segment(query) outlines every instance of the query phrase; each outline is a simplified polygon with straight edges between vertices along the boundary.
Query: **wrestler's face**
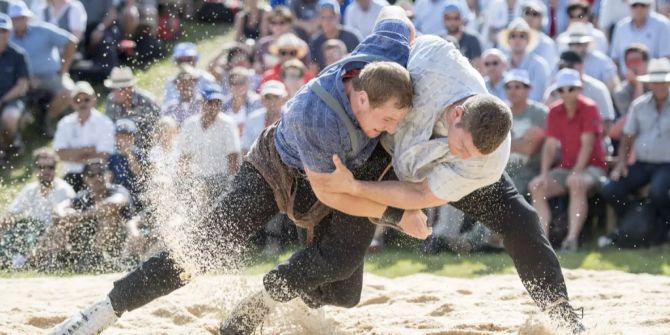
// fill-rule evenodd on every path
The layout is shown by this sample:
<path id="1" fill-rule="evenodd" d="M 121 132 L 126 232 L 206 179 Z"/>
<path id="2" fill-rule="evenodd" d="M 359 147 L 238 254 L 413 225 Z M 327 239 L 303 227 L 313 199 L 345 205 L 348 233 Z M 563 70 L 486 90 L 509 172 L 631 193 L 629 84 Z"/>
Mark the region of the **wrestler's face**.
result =
<path id="1" fill-rule="evenodd" d="M 464 160 L 481 157 L 484 155 L 475 147 L 472 137 L 472 134 L 463 127 L 462 119 L 464 111 L 463 106 L 459 105 L 450 107 L 450 110 L 446 113 L 448 130 L 448 146 L 451 153 L 458 158 Z"/>
<path id="2" fill-rule="evenodd" d="M 376 138 L 384 132 L 391 134 L 394 134 L 397 128 L 398 123 L 405 117 L 409 110 L 409 108 L 398 108 L 397 105 L 398 99 L 394 97 L 378 107 L 363 106 L 363 111 L 357 118 L 360 126 L 368 138 Z"/>

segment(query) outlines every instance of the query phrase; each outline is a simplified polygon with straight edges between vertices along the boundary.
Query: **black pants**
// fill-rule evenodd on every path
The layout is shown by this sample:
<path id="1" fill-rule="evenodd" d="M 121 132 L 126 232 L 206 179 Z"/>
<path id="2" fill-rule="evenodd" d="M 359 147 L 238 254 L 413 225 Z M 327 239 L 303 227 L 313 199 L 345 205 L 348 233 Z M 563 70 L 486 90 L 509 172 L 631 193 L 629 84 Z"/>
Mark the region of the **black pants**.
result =
<path id="1" fill-rule="evenodd" d="M 364 256 L 374 234 L 375 227 L 367 218 L 353 217 L 334 210 L 316 226 L 314 244 L 297 252 L 291 258 L 268 273 L 263 280 L 264 286 L 273 299 L 284 302 L 300 296 L 311 306 L 330 305 L 353 307 L 359 302 L 362 284 Z M 245 162 L 233 181 L 230 192 L 224 195 L 214 210 L 190 237 L 193 248 L 184 261 L 199 262 L 199 269 L 205 271 L 211 268 L 229 268 L 235 265 L 248 240 L 279 212 L 272 191 L 258 171 L 250 164 Z M 150 258 L 138 268 L 116 282 L 109 296 L 115 310 L 118 314 L 140 307 L 154 299 L 167 294 L 184 285 L 179 275 L 185 270 L 168 250 Z M 368 161 L 354 173 L 358 180 L 376 180 L 391 159 L 379 145 Z M 297 178 L 295 209 L 299 212 L 304 212 L 317 200 L 306 178 Z"/>

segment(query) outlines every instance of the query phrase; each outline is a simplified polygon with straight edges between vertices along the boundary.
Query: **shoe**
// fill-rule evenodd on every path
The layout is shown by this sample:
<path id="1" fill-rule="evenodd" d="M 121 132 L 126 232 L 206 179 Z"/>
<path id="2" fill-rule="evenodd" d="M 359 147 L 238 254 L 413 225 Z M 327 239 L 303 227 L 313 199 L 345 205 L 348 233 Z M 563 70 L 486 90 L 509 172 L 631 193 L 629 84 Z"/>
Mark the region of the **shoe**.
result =
<path id="1" fill-rule="evenodd" d="M 558 326 L 567 330 L 573 334 L 583 334 L 587 331 L 581 321 L 583 314 L 583 308 L 582 311 L 582 317 L 578 316 L 574 309 L 566 299 L 553 306 L 549 308 L 548 312 L 549 316 Z"/>
<path id="2" fill-rule="evenodd" d="M 431 255 L 436 255 L 441 252 L 447 249 L 448 245 L 443 239 L 434 235 L 430 235 L 427 239 L 423 241 L 420 247 L 420 251 L 424 254 Z"/>
<path id="3" fill-rule="evenodd" d="M 381 251 L 384 247 L 384 240 L 382 239 L 373 239 L 371 242 L 371 243 L 368 248 L 368 252 L 373 253 Z"/>
<path id="4" fill-rule="evenodd" d="M 262 290 L 246 298 L 236 305 L 234 309 L 220 330 L 220 335 L 241 335 L 252 334 L 265 318 L 276 306 L 276 302 L 270 298 L 266 291 Z"/>
<path id="5" fill-rule="evenodd" d="M 561 251 L 564 252 L 572 253 L 577 251 L 578 249 L 578 241 L 576 240 L 571 240 L 567 239 L 562 242 L 561 247 Z"/>
<path id="6" fill-rule="evenodd" d="M 52 330 L 49 334 L 54 335 L 91 335 L 98 334 L 113 324 L 118 318 L 118 317 L 112 307 L 109 297 L 107 297 L 102 301 L 97 303 L 69 318 Z"/>

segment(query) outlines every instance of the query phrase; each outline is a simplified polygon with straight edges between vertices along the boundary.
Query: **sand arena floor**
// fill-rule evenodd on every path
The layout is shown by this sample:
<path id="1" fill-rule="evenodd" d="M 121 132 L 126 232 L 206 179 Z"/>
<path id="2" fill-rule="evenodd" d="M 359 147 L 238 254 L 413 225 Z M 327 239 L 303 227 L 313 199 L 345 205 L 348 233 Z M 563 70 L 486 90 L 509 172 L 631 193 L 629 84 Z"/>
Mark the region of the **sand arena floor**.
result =
<path id="1" fill-rule="evenodd" d="M 257 334 L 431 334 L 435 335 L 496 334 L 560 334 L 549 326 L 546 319 L 530 299 L 515 275 L 498 275 L 467 279 L 459 279 L 422 274 L 390 279 L 367 274 L 361 303 L 353 309 L 325 308 L 312 312 L 296 301 L 283 306 L 270 315 Z M 670 277 L 632 274 L 607 271 L 565 270 L 570 293 L 575 305 L 584 308 L 584 321 L 589 329 L 589 334 L 670 334 Z M 102 334 L 214 334 L 218 324 L 234 304 L 244 294 L 260 287 L 261 276 L 205 276 L 167 297 L 161 298 L 142 308 L 124 315 L 118 323 Z M 110 289 L 117 275 L 62 277 L 46 277 L 27 279 L 0 279 L 0 334 L 40 334 L 83 307 L 97 300 Z"/>

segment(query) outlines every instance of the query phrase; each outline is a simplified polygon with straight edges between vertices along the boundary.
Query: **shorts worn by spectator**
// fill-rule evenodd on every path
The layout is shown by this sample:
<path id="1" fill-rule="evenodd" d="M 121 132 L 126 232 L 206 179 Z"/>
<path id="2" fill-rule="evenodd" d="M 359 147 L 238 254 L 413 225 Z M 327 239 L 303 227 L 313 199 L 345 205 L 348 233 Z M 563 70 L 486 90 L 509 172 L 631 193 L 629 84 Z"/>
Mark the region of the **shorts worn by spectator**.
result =
<path id="1" fill-rule="evenodd" d="M 473 65 L 478 70 L 482 68 L 481 61 L 482 47 L 481 42 L 478 36 L 472 33 L 466 31 L 467 18 L 465 17 L 466 11 L 463 7 L 465 5 L 457 0 L 450 0 L 445 2 L 443 9 L 443 15 L 445 34 L 442 36 L 453 36 L 458 42 L 459 50 Z"/>
<path id="2" fill-rule="evenodd" d="M 33 14 L 27 7 L 23 1 L 19 1 L 12 4 L 9 8 L 9 15 L 12 19 L 13 25 L 13 31 L 10 37 L 10 41 L 24 50 L 27 56 L 28 64 L 31 74 L 31 88 L 43 90 L 51 94 L 53 98 L 49 104 L 47 116 L 51 119 L 55 119 L 63 113 L 69 104 L 69 91 L 72 85 L 68 72 L 72 63 L 78 39 L 68 32 L 48 23 L 29 21 Z"/>
<path id="3" fill-rule="evenodd" d="M 280 81 L 268 81 L 262 85 L 260 93 L 262 101 L 263 107 L 251 112 L 246 120 L 244 132 L 241 138 L 241 143 L 242 153 L 246 154 L 264 129 L 278 121 L 282 113 L 282 107 L 288 96 L 285 86 Z"/>
<path id="4" fill-rule="evenodd" d="M 576 22 L 570 25 L 563 38 L 562 43 L 568 46 L 569 50 L 576 52 L 582 59 L 584 66 L 584 73 L 606 84 L 609 90 L 613 91 L 619 83 L 619 78 L 615 63 L 606 54 L 594 49 L 590 46 L 593 41 L 593 36 L 590 35 L 589 27 L 586 23 Z"/>
<path id="5" fill-rule="evenodd" d="M 180 92 L 177 86 L 177 77 L 187 69 L 190 74 L 195 76 L 197 91 L 200 92 L 213 85 L 217 85 L 216 80 L 213 75 L 204 70 L 196 68 L 200 56 L 197 50 L 196 45 L 190 42 L 182 42 L 175 45 L 173 50 L 172 59 L 174 63 L 180 70 L 177 76 L 171 78 L 166 82 L 163 101 L 168 104 L 180 100 Z M 183 118 L 178 120 L 179 122 L 183 121 Z"/>
<path id="6" fill-rule="evenodd" d="M 250 89 L 250 80 L 251 70 L 239 67 L 231 70 L 228 79 L 229 81 L 230 93 L 223 101 L 221 106 L 222 110 L 227 116 L 231 118 L 238 128 L 239 134 L 243 134 L 246 120 L 249 114 L 257 109 L 262 107 L 260 96 Z"/>
<path id="7" fill-rule="evenodd" d="M 20 145 L 17 141 L 18 139 L 19 121 L 24 110 L 24 104 L 22 100 L 28 91 L 30 75 L 28 65 L 27 57 L 23 49 L 9 43 L 9 36 L 12 30 L 12 22 L 9 16 L 0 13 L 0 76 L 4 79 L 0 81 L 0 160 L 3 160 L 12 151 L 18 152 Z"/>
<path id="8" fill-rule="evenodd" d="M 312 72 L 317 73 L 326 66 L 324 56 L 322 52 L 322 45 L 329 39 L 338 39 L 342 41 L 347 48 L 347 52 L 352 52 L 360 42 L 360 37 L 357 32 L 350 30 L 346 27 L 340 25 L 339 4 L 334 0 L 320 0 L 318 6 L 318 19 L 320 28 L 320 32 L 315 35 L 309 44 L 312 64 Z"/>
<path id="9" fill-rule="evenodd" d="M 118 67 L 113 69 L 108 79 L 104 81 L 104 85 L 112 90 L 108 96 L 105 103 L 105 114 L 115 121 L 121 119 L 129 119 L 136 123 L 138 130 L 136 137 L 136 145 L 140 150 L 145 151 L 151 147 L 151 142 L 153 135 L 153 129 L 160 114 L 160 110 L 152 95 L 136 87 L 137 79 L 130 68 L 126 67 Z"/>
<path id="10" fill-rule="evenodd" d="M 143 209 L 141 196 L 144 191 L 145 180 L 148 176 L 145 172 L 145 167 L 146 163 L 143 153 L 134 145 L 134 141 L 137 128 L 132 120 L 126 119 L 121 119 L 116 121 L 115 125 L 116 135 L 116 150 L 109 156 L 108 163 L 108 168 L 111 173 L 111 183 L 121 185 L 129 191 L 132 201 L 133 207 L 137 210 Z"/>
<path id="11" fill-rule="evenodd" d="M 78 192 L 74 199 L 60 203 L 54 211 L 53 223 L 47 230 L 38 244 L 39 253 L 35 260 L 40 266 L 48 268 L 66 265 L 71 265 L 75 271 L 89 271 L 100 266 L 115 268 L 114 265 L 121 251 L 125 237 L 125 223 L 131 216 L 130 198 L 128 192 L 121 186 L 106 183 L 106 161 L 99 159 L 94 159 L 86 162 L 83 171 L 84 179 L 87 186 L 83 191 Z"/>
<path id="12" fill-rule="evenodd" d="M 382 8 L 390 4 L 385 0 L 355 0 L 345 9 L 344 20 L 344 25 L 349 28 L 359 33 L 362 38 L 369 36 L 372 32 L 376 20 Z"/>
<path id="13" fill-rule="evenodd" d="M 42 5 L 35 13 L 35 19 L 50 23 L 57 26 L 62 29 L 68 31 L 80 40 L 83 40 L 84 34 L 86 30 L 87 22 L 87 15 L 86 10 L 80 1 L 76 0 L 54 0 Z"/>
<path id="14" fill-rule="evenodd" d="M 199 82 L 197 74 L 189 64 L 180 65 L 180 71 L 174 79 L 170 80 L 169 85 L 175 88 L 177 95 L 169 100 L 165 100 L 160 114 L 164 116 L 169 116 L 173 118 L 180 124 L 187 118 L 200 112 L 202 101 L 201 92 L 207 88 L 199 89 Z"/>
<path id="15" fill-rule="evenodd" d="M 37 177 L 37 181 L 26 184 L 9 206 L 5 214 L 0 217 L 0 242 L 2 246 L 0 254 L 0 268 L 10 267 L 15 268 L 21 268 L 36 250 L 32 250 L 42 234 L 52 223 L 52 212 L 55 206 L 63 201 L 69 200 L 75 197 L 75 193 L 71 186 L 61 179 L 54 176 L 58 160 L 56 153 L 50 149 L 45 147 L 37 150 L 33 153 L 33 158 L 35 173 Z"/>
<path id="16" fill-rule="evenodd" d="M 495 48 L 486 50 L 482 55 L 483 66 L 485 77 L 485 84 L 488 92 L 493 95 L 504 101 L 507 100 L 504 87 L 504 78 L 508 65 L 507 57 L 503 52 Z"/>
<path id="17" fill-rule="evenodd" d="M 572 69 L 562 69 L 557 74 L 555 84 L 551 87 L 560 94 L 561 99 L 551 106 L 546 125 L 546 138 L 543 149 L 540 174 L 530 182 L 529 187 L 534 206 L 538 212 L 543 228 L 548 236 L 551 215 L 548 200 L 553 197 L 569 194 L 569 218 L 568 235 L 562 243 L 562 249 L 566 251 L 576 251 L 579 241 L 579 235 L 587 217 L 588 207 L 588 196 L 599 189 L 605 179 L 606 169 L 604 153 L 600 139 L 602 135 L 602 125 L 598 111 L 593 101 L 580 95 L 582 85 L 579 72 Z M 557 168 L 551 169 L 560 145 L 560 162 Z"/>
<path id="18" fill-rule="evenodd" d="M 662 231 L 667 231 L 670 220 L 670 152 L 668 144 L 670 140 L 670 62 L 665 58 L 650 60 L 649 73 L 638 77 L 639 82 L 647 83 L 650 88 L 650 92 L 644 94 L 634 101 L 627 116 L 618 155 L 619 161 L 611 173 L 611 180 L 602 190 L 605 199 L 615 210 L 620 219 L 635 202 L 631 195 L 645 185 L 650 184 L 649 199 L 651 203 L 661 220 L 646 224 L 655 225 L 661 222 Z M 657 241 L 664 238 L 657 236 L 646 236 L 646 241 Z M 635 162 L 631 165 L 627 164 L 634 148 L 635 154 Z M 625 239 L 626 231 L 621 231 L 619 238 Z"/>
<path id="19" fill-rule="evenodd" d="M 63 163 L 63 169 L 65 173 L 65 180 L 72 185 L 77 192 L 84 188 L 84 181 L 81 174 L 86 161 L 93 158 L 106 159 L 114 150 L 114 123 L 110 118 L 95 109 L 97 99 L 94 89 L 86 82 L 77 82 L 72 92 L 72 106 L 75 111 L 59 121 L 55 134 L 53 145 Z"/>

